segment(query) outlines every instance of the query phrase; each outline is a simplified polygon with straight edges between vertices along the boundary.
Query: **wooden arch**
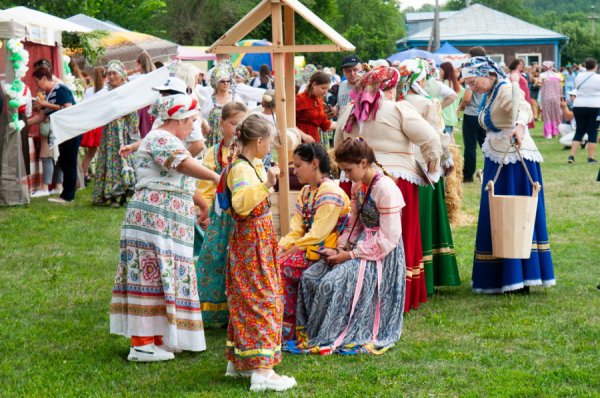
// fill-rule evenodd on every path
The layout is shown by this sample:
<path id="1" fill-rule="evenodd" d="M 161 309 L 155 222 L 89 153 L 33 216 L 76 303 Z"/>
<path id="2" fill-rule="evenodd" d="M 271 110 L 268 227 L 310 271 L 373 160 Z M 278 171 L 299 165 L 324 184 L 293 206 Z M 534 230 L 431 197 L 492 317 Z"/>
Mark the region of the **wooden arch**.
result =
<path id="1" fill-rule="evenodd" d="M 285 214 L 290 214 L 287 139 L 286 131 L 287 127 L 295 127 L 295 99 L 294 56 L 295 52 L 331 52 L 354 51 L 355 47 L 304 5 L 297 0 L 262 0 L 259 4 L 205 51 L 210 53 L 233 54 L 241 52 L 236 43 L 241 40 L 261 23 L 270 16 L 272 21 L 272 46 L 243 47 L 243 53 L 273 53 L 273 68 L 275 76 L 275 91 L 277 126 L 282 144 L 279 150 L 279 162 L 282 166 L 282 175 L 279 185 L 279 203 L 281 236 L 285 235 L 289 230 L 289 219 Z M 334 44 L 308 45 L 295 45 L 295 27 L 294 16 L 295 12 L 326 36 Z"/>

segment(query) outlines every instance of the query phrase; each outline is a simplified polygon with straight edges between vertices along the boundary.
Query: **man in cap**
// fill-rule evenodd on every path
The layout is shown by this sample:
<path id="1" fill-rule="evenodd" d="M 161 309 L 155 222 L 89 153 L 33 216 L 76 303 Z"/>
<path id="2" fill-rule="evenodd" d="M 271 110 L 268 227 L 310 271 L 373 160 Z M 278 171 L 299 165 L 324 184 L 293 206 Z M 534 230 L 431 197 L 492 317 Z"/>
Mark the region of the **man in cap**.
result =
<path id="1" fill-rule="evenodd" d="M 205 147 L 204 141 L 206 141 L 202 133 L 202 124 L 206 122 L 198 115 L 194 123 L 194 127 L 191 133 L 185 140 L 184 145 L 193 157 L 197 157 Z M 186 83 L 182 80 L 176 77 L 171 76 L 162 85 L 152 87 L 152 90 L 159 92 L 162 97 L 179 94 L 184 94 L 189 95 Z M 126 149 L 122 148 L 125 154 L 135 152 L 141 143 L 141 140 L 126 146 Z M 163 120 L 156 118 L 153 123 L 152 130 L 159 128 L 163 124 Z M 156 117 L 158 115 L 152 115 Z"/>
<path id="2" fill-rule="evenodd" d="M 359 80 L 362 75 L 362 60 L 356 55 L 351 55 L 344 58 L 341 65 L 342 71 L 346 79 L 339 84 L 338 95 L 338 100 L 336 109 L 337 113 L 350 103 L 350 92 Z"/>

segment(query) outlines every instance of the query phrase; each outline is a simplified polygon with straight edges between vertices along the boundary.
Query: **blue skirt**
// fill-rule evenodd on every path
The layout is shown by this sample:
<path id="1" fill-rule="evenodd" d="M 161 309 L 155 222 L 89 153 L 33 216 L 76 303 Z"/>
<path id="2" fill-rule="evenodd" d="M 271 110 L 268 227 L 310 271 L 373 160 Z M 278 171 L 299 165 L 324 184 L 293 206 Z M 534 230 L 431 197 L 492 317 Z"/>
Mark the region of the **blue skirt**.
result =
<path id="1" fill-rule="evenodd" d="M 477 293 L 500 293 L 520 289 L 526 286 L 534 286 L 538 285 L 551 286 L 555 284 L 553 266 L 546 223 L 544 192 L 540 163 L 525 160 L 526 165 L 533 179 L 542 185 L 542 189 L 539 194 L 532 245 L 531 255 L 529 259 L 508 259 L 493 257 L 492 252 L 492 247 L 488 192 L 485 189 L 486 183 L 494 178 L 499 165 L 488 158 L 484 158 L 483 182 L 475 248 L 472 281 L 473 291 Z M 532 187 L 521 163 L 504 165 L 494 187 L 495 195 L 515 195 L 530 196 L 532 192 Z"/>

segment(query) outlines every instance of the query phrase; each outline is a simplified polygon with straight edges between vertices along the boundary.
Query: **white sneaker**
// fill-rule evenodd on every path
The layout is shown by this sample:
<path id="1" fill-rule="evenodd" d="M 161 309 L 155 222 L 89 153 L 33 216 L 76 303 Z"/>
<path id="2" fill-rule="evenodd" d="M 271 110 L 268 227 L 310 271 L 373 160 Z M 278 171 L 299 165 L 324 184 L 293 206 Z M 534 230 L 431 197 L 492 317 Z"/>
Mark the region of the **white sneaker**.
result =
<path id="1" fill-rule="evenodd" d="M 149 362 L 164 361 L 174 359 L 174 354 L 166 351 L 157 347 L 153 344 L 148 344 L 148 345 L 132 347 L 130 348 L 130 352 L 127 359 L 134 362 Z"/>
<path id="2" fill-rule="evenodd" d="M 49 196 L 50 194 L 48 190 L 38 190 L 34 192 L 30 195 L 31 198 L 35 198 Z"/>
<path id="3" fill-rule="evenodd" d="M 280 375 L 280 379 L 272 379 L 272 376 L 276 373 L 272 369 L 266 377 L 256 372 L 253 373 L 251 379 L 251 385 L 250 390 L 256 392 L 264 391 L 268 390 L 279 391 L 284 391 L 296 386 L 295 378 L 286 376 Z"/>
<path id="4" fill-rule="evenodd" d="M 59 189 L 61 190 L 55 188 L 50 191 L 49 190 L 49 195 L 55 195 L 60 194 L 62 193 L 62 189 Z"/>
<path id="5" fill-rule="evenodd" d="M 233 362 L 228 361 L 225 376 L 228 377 L 252 377 L 253 372 L 252 370 L 248 371 L 240 371 L 236 370 Z"/>
<path id="6" fill-rule="evenodd" d="M 56 203 L 67 204 L 73 202 L 73 200 L 69 201 L 66 200 L 60 197 L 54 197 L 52 198 L 48 198 L 48 201 L 51 202 Z"/>

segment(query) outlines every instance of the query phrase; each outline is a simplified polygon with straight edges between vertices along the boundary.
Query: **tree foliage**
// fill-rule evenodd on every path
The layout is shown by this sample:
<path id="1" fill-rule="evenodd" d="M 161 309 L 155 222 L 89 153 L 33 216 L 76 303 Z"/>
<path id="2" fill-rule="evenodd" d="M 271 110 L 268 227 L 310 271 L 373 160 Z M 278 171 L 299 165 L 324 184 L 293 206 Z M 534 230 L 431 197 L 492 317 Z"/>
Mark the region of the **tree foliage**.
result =
<path id="1" fill-rule="evenodd" d="M 132 0 L 124 1 L 102 0 L 0 0 L 0 8 L 4 9 L 16 6 L 23 6 L 51 14 L 62 18 L 66 18 L 81 13 L 98 19 L 111 21 L 127 29 L 159 36 L 165 36 L 161 21 L 166 10 L 166 0 Z"/>

